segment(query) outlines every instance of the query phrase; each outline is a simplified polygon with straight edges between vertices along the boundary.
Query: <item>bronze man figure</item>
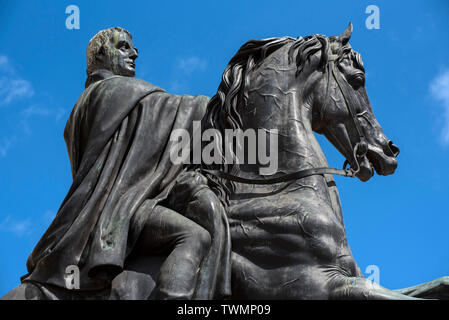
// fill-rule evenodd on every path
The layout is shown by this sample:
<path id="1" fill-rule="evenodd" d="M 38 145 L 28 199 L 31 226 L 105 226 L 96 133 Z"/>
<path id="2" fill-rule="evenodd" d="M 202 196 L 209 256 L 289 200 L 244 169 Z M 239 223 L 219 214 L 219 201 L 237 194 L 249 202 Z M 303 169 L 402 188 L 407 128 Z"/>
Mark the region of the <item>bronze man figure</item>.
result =
<path id="1" fill-rule="evenodd" d="M 121 299 L 125 298 L 146 299 L 150 296 L 162 299 L 203 299 L 220 298 L 229 294 L 229 267 L 230 243 L 224 209 L 216 196 L 207 186 L 207 180 L 198 172 L 186 172 L 181 165 L 175 165 L 170 160 L 170 133 L 177 128 L 192 131 L 192 121 L 201 119 L 209 99 L 204 96 L 172 95 L 149 83 L 135 78 L 135 63 L 138 53 L 127 30 L 117 27 L 101 31 L 90 41 L 87 51 L 87 73 L 86 88 L 74 107 L 66 126 L 64 134 L 72 167 L 73 183 L 54 220 L 33 251 L 27 262 L 28 274 L 22 278 L 22 288 L 8 294 L 12 298 L 21 294 L 25 286 L 39 298 L 60 299 L 75 299 L 88 297 Z M 80 269 L 80 289 L 72 291 L 65 289 L 64 272 L 69 265 Z M 170 204 L 181 212 L 167 208 Z M 178 190 L 174 197 L 170 191 Z"/>

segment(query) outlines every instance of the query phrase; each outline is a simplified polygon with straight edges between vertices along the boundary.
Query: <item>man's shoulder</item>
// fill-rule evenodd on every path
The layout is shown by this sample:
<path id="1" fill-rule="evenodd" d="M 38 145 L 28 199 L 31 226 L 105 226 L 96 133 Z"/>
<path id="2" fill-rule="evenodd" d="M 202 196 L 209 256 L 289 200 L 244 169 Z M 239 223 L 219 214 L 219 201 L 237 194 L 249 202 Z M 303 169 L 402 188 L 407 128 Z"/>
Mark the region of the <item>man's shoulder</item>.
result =
<path id="1" fill-rule="evenodd" d="M 164 93 L 164 90 L 150 83 L 140 79 L 130 77 L 118 76 L 113 76 L 92 83 L 86 88 L 76 103 L 68 122 L 76 122 L 80 119 L 85 117 L 93 119 L 98 115 L 102 117 L 109 115 L 126 114 L 135 107 L 138 102 L 145 97 L 153 93 L 160 92 Z"/>
<path id="2" fill-rule="evenodd" d="M 130 93 L 139 94 L 145 94 L 150 93 L 155 91 L 162 92 L 166 92 L 161 88 L 144 80 L 138 78 L 121 76 L 114 76 L 107 79 L 101 80 L 98 84 L 95 89 L 102 91 L 106 91 L 111 93 L 126 94 L 132 94 Z"/>

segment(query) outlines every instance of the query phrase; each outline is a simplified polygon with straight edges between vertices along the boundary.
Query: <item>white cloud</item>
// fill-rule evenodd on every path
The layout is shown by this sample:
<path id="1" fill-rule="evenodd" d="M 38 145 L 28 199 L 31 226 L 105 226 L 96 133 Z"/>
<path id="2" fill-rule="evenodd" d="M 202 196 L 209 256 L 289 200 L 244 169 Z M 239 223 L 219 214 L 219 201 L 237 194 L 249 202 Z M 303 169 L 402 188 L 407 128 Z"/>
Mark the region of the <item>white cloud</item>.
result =
<path id="1" fill-rule="evenodd" d="M 198 57 L 193 56 L 193 57 L 184 58 L 179 60 L 177 65 L 178 69 L 179 69 L 186 74 L 190 74 L 195 71 L 201 71 L 205 70 L 207 65 L 206 61 L 203 60 Z"/>
<path id="2" fill-rule="evenodd" d="M 444 126 L 443 128 L 441 137 L 444 144 L 449 144 L 449 70 L 446 71 L 437 76 L 435 79 L 433 79 L 430 85 L 430 91 L 435 100 L 440 101 L 443 107 Z"/>
<path id="3" fill-rule="evenodd" d="M 19 219 L 15 219 L 10 215 L 6 216 L 0 223 L 0 232 L 7 232 L 12 234 L 17 237 L 41 235 L 49 226 L 54 219 L 56 215 L 55 211 L 51 210 L 47 210 L 39 217 L 33 218 Z"/>
<path id="4" fill-rule="evenodd" d="M 55 109 L 42 107 L 38 104 L 35 104 L 21 111 L 22 119 L 20 122 L 21 127 L 25 133 L 29 134 L 31 133 L 31 129 L 29 125 L 29 118 L 37 116 L 40 117 L 48 117 L 53 118 L 57 121 L 59 121 L 65 113 L 65 109 L 61 108 L 53 108 Z"/>
<path id="5" fill-rule="evenodd" d="M 33 105 L 23 110 L 21 113 L 24 117 L 26 119 L 32 116 L 53 116 L 58 120 L 62 117 L 65 111 L 63 108 L 52 109 L 48 108 L 44 108 L 37 105 Z"/>
<path id="6" fill-rule="evenodd" d="M 7 138 L 3 138 L 1 142 L 0 143 L 0 157 L 5 157 L 8 151 L 12 144 L 12 140 Z"/>
<path id="7" fill-rule="evenodd" d="M 6 105 L 10 104 L 14 100 L 26 97 L 30 97 L 34 95 L 34 91 L 30 82 L 22 79 L 13 79 L 5 77 L 1 77 L 0 80 L 0 105 Z"/>
<path id="8" fill-rule="evenodd" d="M 2 67 L 6 65 L 8 65 L 8 60 L 7 56 L 1 55 L 0 56 L 0 66 Z"/>
<path id="9" fill-rule="evenodd" d="M 30 219 L 18 220 L 11 219 L 11 216 L 7 216 L 0 224 L 0 230 L 12 233 L 17 236 L 20 237 L 24 235 L 29 234 L 31 230 L 32 224 Z"/>
<path id="10" fill-rule="evenodd" d="M 4 55 L 0 55 L 0 71 L 2 72 L 11 73 L 9 74 L 14 74 L 14 71 L 10 64 L 8 57 Z"/>
<path id="11" fill-rule="evenodd" d="M 0 55 L 0 106 L 8 105 L 15 100 L 22 98 L 28 98 L 34 96 L 34 91 L 32 85 L 29 81 L 22 79 L 18 77 L 7 56 L 3 55 Z"/>
<path id="12" fill-rule="evenodd" d="M 173 79 L 170 84 L 169 91 L 176 94 L 182 94 L 189 93 L 191 80 L 190 79 L 195 72 L 201 72 L 207 69 L 207 62 L 204 60 L 196 56 L 189 56 L 191 57 L 178 58 L 173 65 L 173 72 L 172 77 Z"/>

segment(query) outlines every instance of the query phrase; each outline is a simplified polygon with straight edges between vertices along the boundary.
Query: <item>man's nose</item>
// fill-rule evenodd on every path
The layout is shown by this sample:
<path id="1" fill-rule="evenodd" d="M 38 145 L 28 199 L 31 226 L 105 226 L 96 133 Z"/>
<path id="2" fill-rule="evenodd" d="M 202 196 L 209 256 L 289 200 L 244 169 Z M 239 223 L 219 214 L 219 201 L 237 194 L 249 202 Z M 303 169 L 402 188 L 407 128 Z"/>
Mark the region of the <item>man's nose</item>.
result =
<path id="1" fill-rule="evenodd" d="M 129 57 L 134 60 L 137 59 L 138 56 L 137 49 L 133 48 L 131 48 L 131 52 Z"/>

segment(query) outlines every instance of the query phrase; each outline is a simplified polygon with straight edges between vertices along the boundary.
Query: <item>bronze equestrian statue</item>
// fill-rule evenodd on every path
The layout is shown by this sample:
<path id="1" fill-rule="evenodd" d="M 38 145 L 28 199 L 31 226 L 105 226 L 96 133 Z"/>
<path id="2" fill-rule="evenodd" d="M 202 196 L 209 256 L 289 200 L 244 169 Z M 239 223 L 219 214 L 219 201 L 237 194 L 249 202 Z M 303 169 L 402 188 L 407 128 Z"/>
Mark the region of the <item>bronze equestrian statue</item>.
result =
<path id="1" fill-rule="evenodd" d="M 212 98 L 170 95 L 161 89 L 133 77 L 135 72 L 120 72 L 121 62 L 128 62 L 123 69 L 133 69 L 137 51 L 123 32 L 114 33 L 110 41 L 120 50 L 120 36 L 129 55 L 119 60 L 116 53 L 110 55 L 111 61 L 102 66 L 102 71 L 90 76 L 85 91 L 75 107 L 65 129 L 74 178 L 74 183 L 57 216 L 28 260 L 29 273 L 22 278 L 22 285 L 8 293 L 3 299 L 223 299 L 388 299 L 449 298 L 449 278 L 445 277 L 417 286 L 400 290 L 388 290 L 364 278 L 348 245 L 338 191 L 332 173 L 367 181 L 376 173 L 383 175 L 393 174 L 397 166 L 398 147 L 388 139 L 374 116 L 365 88 L 365 71 L 361 57 L 348 43 L 353 30 L 351 24 L 340 36 L 314 35 L 296 38 L 286 37 L 250 41 L 243 45 L 230 61 L 224 72 L 216 95 Z M 260 174 L 263 163 L 228 162 L 220 153 L 221 163 L 203 163 L 183 166 L 170 164 L 168 155 L 171 141 L 168 137 L 176 127 L 192 132 L 192 123 L 201 119 L 201 130 L 214 130 L 224 137 L 226 130 L 261 130 L 277 135 L 277 171 L 271 175 Z M 346 159 L 343 170 L 329 168 L 325 157 L 313 133 L 324 135 Z M 67 263 L 80 266 L 82 290 L 66 290 L 61 277 Z M 222 140 L 217 150 L 228 148 Z M 90 117 L 89 108 L 97 108 Z"/>

